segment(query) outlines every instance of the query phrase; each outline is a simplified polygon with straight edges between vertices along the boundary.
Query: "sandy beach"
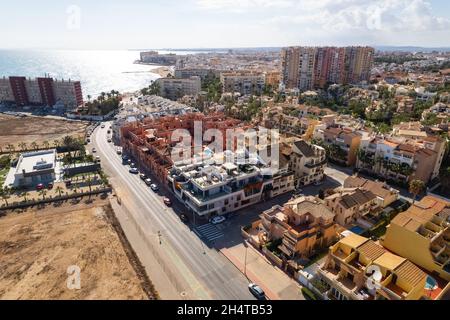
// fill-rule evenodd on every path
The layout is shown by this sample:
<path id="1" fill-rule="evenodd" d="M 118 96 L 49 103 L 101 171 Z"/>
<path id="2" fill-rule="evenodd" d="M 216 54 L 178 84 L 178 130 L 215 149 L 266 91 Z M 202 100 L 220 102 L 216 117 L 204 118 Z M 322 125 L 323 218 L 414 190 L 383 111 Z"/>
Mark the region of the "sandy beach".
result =
<path id="1" fill-rule="evenodd" d="M 150 70 L 150 72 L 157 74 L 164 78 L 169 76 L 173 75 L 173 70 L 171 67 L 163 66 L 161 67 L 160 67 Z"/>

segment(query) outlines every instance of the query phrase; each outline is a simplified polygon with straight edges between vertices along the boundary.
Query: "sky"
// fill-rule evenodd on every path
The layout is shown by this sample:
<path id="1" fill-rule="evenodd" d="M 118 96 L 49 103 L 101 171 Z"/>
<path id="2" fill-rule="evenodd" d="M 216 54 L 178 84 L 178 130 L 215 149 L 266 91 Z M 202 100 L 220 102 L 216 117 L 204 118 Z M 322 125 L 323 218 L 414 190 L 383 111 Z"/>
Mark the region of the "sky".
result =
<path id="1" fill-rule="evenodd" d="M 18 0 L 14 1 L 0 0 L 0 48 L 102 49 L 192 48 L 271 47 L 295 45 L 368 45 L 450 47 L 450 1 L 446 0 L 120 0 Z"/>

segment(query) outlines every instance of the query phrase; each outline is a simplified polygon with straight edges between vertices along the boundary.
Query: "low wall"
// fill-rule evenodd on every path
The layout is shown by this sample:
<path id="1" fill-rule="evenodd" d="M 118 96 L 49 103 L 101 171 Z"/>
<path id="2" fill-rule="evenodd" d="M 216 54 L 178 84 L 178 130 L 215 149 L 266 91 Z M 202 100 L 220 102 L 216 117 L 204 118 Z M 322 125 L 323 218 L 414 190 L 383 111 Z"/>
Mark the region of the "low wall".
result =
<path id="1" fill-rule="evenodd" d="M 264 246 L 262 250 L 264 254 L 272 263 L 273 263 L 278 267 L 281 269 L 283 269 L 283 261 L 278 257 L 271 252 L 265 247 Z"/>

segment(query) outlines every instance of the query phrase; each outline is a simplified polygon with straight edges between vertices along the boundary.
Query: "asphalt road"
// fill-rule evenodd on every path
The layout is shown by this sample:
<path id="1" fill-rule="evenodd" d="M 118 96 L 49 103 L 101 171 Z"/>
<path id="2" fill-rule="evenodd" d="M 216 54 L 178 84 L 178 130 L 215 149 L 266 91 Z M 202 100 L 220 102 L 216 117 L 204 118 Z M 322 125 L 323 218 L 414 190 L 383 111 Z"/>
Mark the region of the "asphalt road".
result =
<path id="1" fill-rule="evenodd" d="M 218 251 L 203 244 L 193 231 L 180 221 L 173 209 L 165 206 L 160 195 L 153 193 L 140 179 L 138 175 L 130 175 L 128 166 L 122 165 L 121 157 L 116 154 L 113 144 L 107 142 L 107 133 L 110 123 L 106 123 L 106 128 L 102 129 L 98 127 L 92 136 L 93 145 L 97 150 L 97 154 L 102 158 L 102 165 L 111 180 L 114 188 L 121 190 L 127 190 L 127 196 L 139 210 L 130 210 L 135 220 L 144 227 L 153 230 L 147 234 L 153 242 L 159 230 L 162 234 L 161 238 L 167 248 L 167 257 L 175 269 L 176 276 L 181 278 L 190 288 L 194 299 L 235 300 L 244 300 L 255 299 L 248 290 L 248 281 L 242 273 Z"/>

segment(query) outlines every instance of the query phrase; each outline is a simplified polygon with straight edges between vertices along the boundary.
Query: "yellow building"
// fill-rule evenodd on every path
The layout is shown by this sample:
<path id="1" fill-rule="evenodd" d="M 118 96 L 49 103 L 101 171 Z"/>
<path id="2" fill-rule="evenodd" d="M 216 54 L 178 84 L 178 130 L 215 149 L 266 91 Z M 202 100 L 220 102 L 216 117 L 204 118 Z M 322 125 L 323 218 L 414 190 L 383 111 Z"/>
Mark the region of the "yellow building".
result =
<path id="1" fill-rule="evenodd" d="M 394 255 L 373 241 L 355 234 L 350 234 L 331 247 L 329 254 L 325 262 L 318 271 L 319 277 L 322 283 L 327 289 L 325 295 L 327 299 L 336 300 L 419 300 L 426 295 L 427 274 L 407 259 Z M 376 274 L 371 276 L 375 269 Z"/>
<path id="2" fill-rule="evenodd" d="M 415 204 L 406 211 L 394 218 L 388 227 L 386 235 L 383 241 L 383 245 L 389 250 L 406 258 L 435 275 L 450 282 L 450 203 L 435 197 L 427 196 L 421 201 Z"/>

